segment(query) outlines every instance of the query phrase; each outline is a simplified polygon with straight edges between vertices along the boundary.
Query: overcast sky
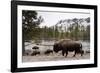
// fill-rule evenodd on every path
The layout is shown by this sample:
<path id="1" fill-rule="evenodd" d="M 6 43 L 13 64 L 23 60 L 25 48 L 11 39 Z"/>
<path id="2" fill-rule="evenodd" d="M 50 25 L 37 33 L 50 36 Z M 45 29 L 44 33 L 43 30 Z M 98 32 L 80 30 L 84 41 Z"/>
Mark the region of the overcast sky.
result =
<path id="1" fill-rule="evenodd" d="M 66 12 L 68 13 L 64 12 L 51 12 L 41 11 L 37 11 L 38 15 L 38 16 L 42 16 L 44 20 L 45 21 L 41 23 L 40 26 L 49 26 L 47 27 L 54 25 L 60 20 L 68 19 L 79 18 L 86 18 L 90 17 L 90 14 L 88 13 L 78 13 L 74 12 L 76 13 L 72 13 Z"/>

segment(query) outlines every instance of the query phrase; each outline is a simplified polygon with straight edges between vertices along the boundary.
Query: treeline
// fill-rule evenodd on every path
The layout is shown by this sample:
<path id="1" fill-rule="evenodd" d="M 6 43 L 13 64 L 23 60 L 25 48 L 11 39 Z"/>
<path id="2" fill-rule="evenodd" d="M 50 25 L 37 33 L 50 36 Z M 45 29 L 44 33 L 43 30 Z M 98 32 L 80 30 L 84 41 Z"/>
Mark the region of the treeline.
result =
<path id="1" fill-rule="evenodd" d="M 69 38 L 75 40 L 90 40 L 90 20 L 89 16 L 88 18 L 84 18 L 76 19 L 78 18 L 71 19 L 67 19 L 58 21 L 58 23 L 53 26 L 50 27 L 46 26 L 39 27 L 41 26 L 39 26 L 45 19 L 44 20 L 42 16 L 38 16 L 38 13 L 35 11 L 29 11 L 23 10 L 22 13 L 23 19 L 22 17 L 23 27 L 23 35 L 25 40 L 34 40 L 47 39 L 45 40 L 56 39 L 54 40 L 59 39 L 64 39 Z"/>
<path id="2" fill-rule="evenodd" d="M 90 18 L 88 17 L 89 18 L 84 18 L 76 19 L 78 18 L 71 19 L 67 19 L 58 21 L 58 22 L 55 26 L 55 33 L 56 33 L 55 37 L 58 38 L 62 39 L 67 38 L 69 38 L 75 40 L 90 40 Z"/>

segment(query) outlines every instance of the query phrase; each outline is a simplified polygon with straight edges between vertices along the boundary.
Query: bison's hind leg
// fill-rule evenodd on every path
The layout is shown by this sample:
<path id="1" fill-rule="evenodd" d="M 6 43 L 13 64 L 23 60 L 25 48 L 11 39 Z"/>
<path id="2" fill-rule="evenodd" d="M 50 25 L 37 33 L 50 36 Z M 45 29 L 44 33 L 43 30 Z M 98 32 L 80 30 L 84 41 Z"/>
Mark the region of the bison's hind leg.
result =
<path id="1" fill-rule="evenodd" d="M 68 53 L 68 51 L 66 51 L 66 56 L 64 57 L 67 57 Z"/>

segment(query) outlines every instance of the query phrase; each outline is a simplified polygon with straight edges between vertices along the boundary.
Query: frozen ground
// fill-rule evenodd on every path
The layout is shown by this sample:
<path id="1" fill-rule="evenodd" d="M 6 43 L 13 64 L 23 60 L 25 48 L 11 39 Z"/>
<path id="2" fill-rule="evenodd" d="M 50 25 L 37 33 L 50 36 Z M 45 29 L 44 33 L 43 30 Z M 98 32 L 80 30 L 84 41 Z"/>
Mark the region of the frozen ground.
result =
<path id="1" fill-rule="evenodd" d="M 39 45 L 37 45 L 33 43 L 29 43 L 25 42 L 25 48 L 26 52 L 30 53 L 31 54 L 33 52 L 32 47 L 34 46 L 38 46 L 39 47 L 40 55 L 33 56 L 29 55 L 23 56 L 22 61 L 25 62 L 31 62 L 44 61 L 50 61 L 63 60 L 67 60 L 65 61 L 70 60 L 76 60 L 85 59 L 89 59 L 90 57 L 90 51 L 89 53 L 90 49 L 90 43 L 88 42 L 82 42 L 82 47 L 83 45 L 82 49 L 86 52 L 85 53 L 83 56 L 78 55 L 80 54 L 76 55 L 76 57 L 73 57 L 74 52 L 69 52 L 67 57 L 62 56 L 61 52 L 57 53 L 59 54 L 53 53 L 52 55 L 52 53 L 48 55 L 45 55 L 44 52 L 48 49 L 49 49 L 53 50 L 53 46 L 47 46 L 49 43 L 49 45 L 53 45 L 55 43 L 51 41 L 52 42 L 48 41 L 50 42 L 46 42 L 44 43 L 44 42 Z M 44 44 L 46 45 L 44 47 L 43 44 Z M 89 52 L 86 53 L 87 50 Z M 42 44 L 42 45 L 41 45 L 41 44 Z"/>
<path id="2" fill-rule="evenodd" d="M 74 58 L 73 56 L 73 52 L 71 53 L 69 53 L 67 57 L 65 57 L 60 54 L 53 54 L 47 55 L 43 55 L 29 56 L 23 56 L 23 57 L 22 61 L 25 62 L 32 62 L 45 61 L 52 61 L 63 60 L 67 60 L 65 61 L 70 60 L 76 60 L 85 59 L 89 59 L 90 57 L 90 53 L 86 53 L 82 56 L 81 57 L 78 53 Z"/>

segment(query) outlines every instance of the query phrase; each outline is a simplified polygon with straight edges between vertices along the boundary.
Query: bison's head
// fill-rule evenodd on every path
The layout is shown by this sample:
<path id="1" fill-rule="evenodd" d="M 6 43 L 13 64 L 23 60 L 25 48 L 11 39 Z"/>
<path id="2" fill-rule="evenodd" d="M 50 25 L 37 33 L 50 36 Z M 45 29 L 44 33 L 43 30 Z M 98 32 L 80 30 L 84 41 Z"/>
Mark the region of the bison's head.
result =
<path id="1" fill-rule="evenodd" d="M 53 51 L 57 53 L 57 52 L 61 50 L 61 45 L 59 43 L 55 43 L 53 47 Z"/>
<path id="2" fill-rule="evenodd" d="M 80 42 L 80 53 L 83 54 L 84 54 L 84 50 L 82 50 L 82 44 Z"/>

